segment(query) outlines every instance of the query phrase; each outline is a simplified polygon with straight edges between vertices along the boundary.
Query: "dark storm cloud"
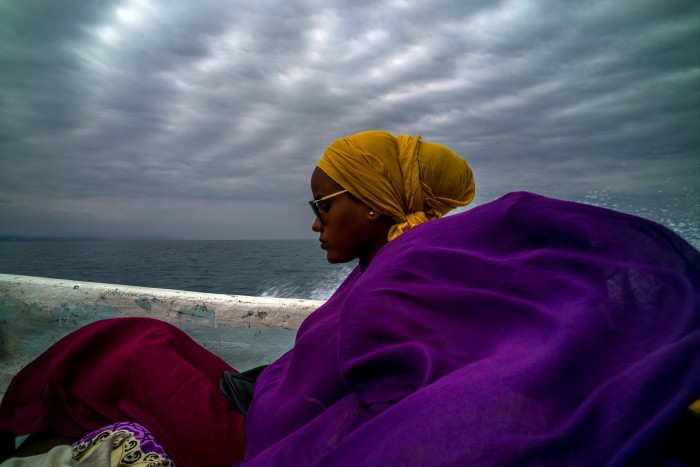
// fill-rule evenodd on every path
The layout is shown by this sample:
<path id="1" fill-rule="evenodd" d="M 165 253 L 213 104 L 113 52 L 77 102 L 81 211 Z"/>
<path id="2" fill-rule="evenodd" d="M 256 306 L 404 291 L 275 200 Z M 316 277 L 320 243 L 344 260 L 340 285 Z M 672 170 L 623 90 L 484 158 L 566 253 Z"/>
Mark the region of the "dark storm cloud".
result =
<path id="1" fill-rule="evenodd" d="M 700 181 L 699 6 L 691 1 L 406 1 L 396 0 L 355 2 L 287 1 L 234 2 L 54 1 L 32 0 L 0 4 L 0 220 L 0 233 L 23 234 L 154 234 L 198 238 L 311 237 L 308 176 L 324 148 L 337 137 L 368 129 L 382 129 L 444 143 L 465 156 L 476 170 L 479 204 L 513 190 L 527 190 L 639 212 L 691 232 L 697 231 L 697 202 Z"/>

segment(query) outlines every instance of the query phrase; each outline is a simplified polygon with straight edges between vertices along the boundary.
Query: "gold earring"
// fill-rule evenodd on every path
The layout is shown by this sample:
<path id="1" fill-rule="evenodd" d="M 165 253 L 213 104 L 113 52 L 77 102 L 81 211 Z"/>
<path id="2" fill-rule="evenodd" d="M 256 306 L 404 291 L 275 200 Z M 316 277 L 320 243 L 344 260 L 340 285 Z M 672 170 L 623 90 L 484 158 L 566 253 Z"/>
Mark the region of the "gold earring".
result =
<path id="1" fill-rule="evenodd" d="M 375 215 L 374 211 L 370 211 L 369 213 L 370 217 L 374 217 Z"/>

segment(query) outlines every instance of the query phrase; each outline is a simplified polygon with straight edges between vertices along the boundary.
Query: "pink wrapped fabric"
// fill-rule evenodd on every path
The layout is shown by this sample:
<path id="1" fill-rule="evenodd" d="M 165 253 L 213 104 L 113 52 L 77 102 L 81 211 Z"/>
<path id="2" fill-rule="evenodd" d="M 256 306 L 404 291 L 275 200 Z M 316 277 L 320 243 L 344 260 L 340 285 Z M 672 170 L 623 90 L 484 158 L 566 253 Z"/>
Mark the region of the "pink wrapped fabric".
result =
<path id="1" fill-rule="evenodd" d="M 46 431 L 58 436 L 80 438 L 93 431 L 115 422 L 132 421 L 141 424 L 156 437 L 178 466 L 229 466 L 242 458 L 245 444 L 244 431 L 244 416 L 236 411 L 231 403 L 219 393 L 218 384 L 224 371 L 235 371 L 231 366 L 199 345 L 177 328 L 165 322 L 146 318 L 118 318 L 94 322 L 76 331 L 57 342 L 14 377 L 0 405 L 0 431 L 6 430 L 17 436 Z"/>

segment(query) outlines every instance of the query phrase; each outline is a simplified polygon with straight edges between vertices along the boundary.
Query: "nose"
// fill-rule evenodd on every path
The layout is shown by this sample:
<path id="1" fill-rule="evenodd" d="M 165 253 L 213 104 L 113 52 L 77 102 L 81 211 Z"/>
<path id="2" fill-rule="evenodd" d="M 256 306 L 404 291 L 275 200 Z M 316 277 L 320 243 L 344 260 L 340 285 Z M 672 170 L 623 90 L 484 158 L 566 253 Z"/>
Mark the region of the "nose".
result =
<path id="1" fill-rule="evenodd" d="M 312 226 L 312 231 L 317 232 L 321 232 L 323 228 L 323 225 L 318 217 L 315 217 Z"/>

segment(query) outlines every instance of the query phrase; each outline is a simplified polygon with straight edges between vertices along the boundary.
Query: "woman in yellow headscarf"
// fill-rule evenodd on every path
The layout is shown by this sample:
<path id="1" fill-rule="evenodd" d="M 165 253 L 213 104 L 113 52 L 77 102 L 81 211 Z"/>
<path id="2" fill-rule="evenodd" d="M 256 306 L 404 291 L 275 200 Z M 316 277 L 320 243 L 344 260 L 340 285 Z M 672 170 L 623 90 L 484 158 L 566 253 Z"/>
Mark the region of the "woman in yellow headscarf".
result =
<path id="1" fill-rule="evenodd" d="M 319 233 L 322 246 L 327 252 L 328 261 L 333 263 L 344 262 L 357 258 L 363 263 L 369 262 L 382 246 L 417 225 L 442 216 L 454 208 L 467 205 L 474 198 L 475 188 L 472 171 L 463 159 L 445 146 L 420 140 L 420 136 L 394 136 L 384 131 L 367 131 L 337 140 L 328 147 L 312 175 L 311 186 L 315 199 L 310 203 L 317 217 L 312 229 Z"/>
<path id="2" fill-rule="evenodd" d="M 0 462 L 14 452 L 14 436 L 29 433 L 46 434 L 48 442 L 65 443 L 68 437 L 77 448 L 102 439 L 104 433 L 129 431 L 149 453 L 158 453 L 180 465 L 228 466 L 240 462 L 245 450 L 245 414 L 252 395 L 252 385 L 262 368 L 257 368 L 240 375 L 224 361 L 205 350 L 171 324 L 148 318 L 122 318 L 98 321 L 78 330 L 54 345 L 16 377 L 0 403 Z M 330 262 L 345 262 L 359 257 L 361 263 L 338 289 L 347 292 L 382 246 L 417 224 L 439 217 L 458 206 L 466 205 L 474 196 L 472 173 L 465 161 L 444 146 L 420 141 L 420 137 L 394 136 L 384 132 L 370 131 L 338 140 L 327 149 L 314 172 L 311 184 L 315 199 L 311 204 L 318 217 L 314 224 Z M 314 369 L 309 381 L 269 379 L 271 387 L 297 395 L 300 390 L 304 395 L 300 398 L 282 396 L 278 399 L 283 419 L 298 418 L 297 403 L 306 406 L 305 422 L 324 402 L 312 395 L 330 389 L 348 390 L 345 385 L 326 375 L 338 376 L 338 369 L 333 369 L 335 352 L 329 342 L 337 341 L 337 334 L 325 329 L 311 336 L 315 357 L 313 361 L 300 354 L 303 369 Z M 272 421 L 262 432 L 285 432 L 289 425 Z M 90 353 L 90 362 L 81 361 L 79 373 L 75 371 L 75 361 Z M 174 410 L 181 423 L 168 423 Z M 29 440 L 24 449 L 42 448 Z M 336 304 L 342 301 L 343 293 L 334 294 Z M 264 413 L 257 419 L 265 425 L 268 416 Z M 311 322 L 328 315 L 323 310 Z M 192 426 L 200 426 L 204 429 L 190 433 Z M 263 436 L 260 443 L 268 443 L 269 436 Z M 326 310 L 339 311 L 332 303 Z M 276 465 L 280 462 L 265 463 L 263 459 L 260 465 Z M 282 408 L 290 402 L 290 411 Z M 46 400 L 59 402 L 45 405 Z"/>

